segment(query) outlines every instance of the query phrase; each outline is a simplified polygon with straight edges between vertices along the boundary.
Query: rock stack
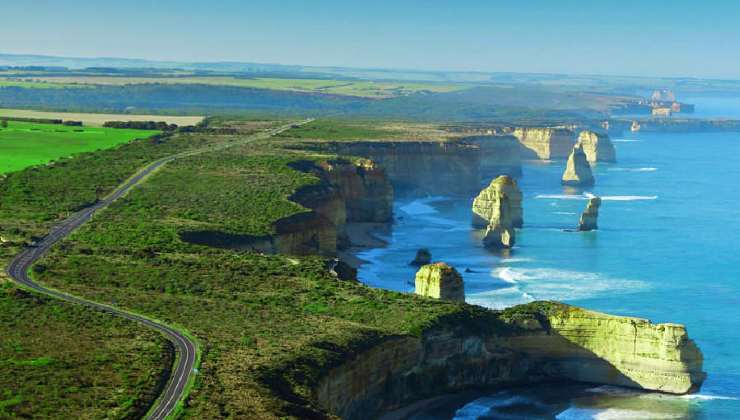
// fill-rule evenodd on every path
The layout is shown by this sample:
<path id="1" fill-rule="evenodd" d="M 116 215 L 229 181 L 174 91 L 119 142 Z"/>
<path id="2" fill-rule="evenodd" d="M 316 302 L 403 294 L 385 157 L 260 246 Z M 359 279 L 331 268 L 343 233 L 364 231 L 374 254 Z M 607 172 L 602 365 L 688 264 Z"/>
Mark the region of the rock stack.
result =
<path id="1" fill-rule="evenodd" d="M 486 228 L 494 218 L 500 217 L 499 193 L 503 193 L 508 197 L 510 209 L 510 216 L 513 227 L 517 228 L 521 228 L 523 224 L 522 194 L 516 183 L 510 176 L 503 175 L 492 180 L 489 186 L 481 191 L 474 201 L 472 209 L 473 213 L 473 226 L 477 228 Z"/>
<path id="2" fill-rule="evenodd" d="M 584 130 L 579 135 L 577 144 L 581 146 L 583 149 L 589 162 L 616 162 L 616 153 L 615 148 L 608 135 L 588 130 Z"/>
<path id="3" fill-rule="evenodd" d="M 415 293 L 419 295 L 438 299 L 464 302 L 465 298 L 463 279 L 456 269 L 443 262 L 439 262 L 422 266 L 416 274 L 415 281 Z"/>
<path id="4" fill-rule="evenodd" d="M 568 159 L 565 171 L 562 178 L 562 184 L 569 186 L 589 186 L 593 185 L 595 181 L 587 158 L 582 146 L 578 143 L 573 149 Z"/>
<path id="5" fill-rule="evenodd" d="M 598 224 L 597 224 L 600 205 L 601 205 L 601 198 L 597 197 L 594 197 L 589 200 L 585 210 L 582 214 L 580 218 L 578 229 L 580 231 L 589 231 L 593 230 L 598 229 Z"/>

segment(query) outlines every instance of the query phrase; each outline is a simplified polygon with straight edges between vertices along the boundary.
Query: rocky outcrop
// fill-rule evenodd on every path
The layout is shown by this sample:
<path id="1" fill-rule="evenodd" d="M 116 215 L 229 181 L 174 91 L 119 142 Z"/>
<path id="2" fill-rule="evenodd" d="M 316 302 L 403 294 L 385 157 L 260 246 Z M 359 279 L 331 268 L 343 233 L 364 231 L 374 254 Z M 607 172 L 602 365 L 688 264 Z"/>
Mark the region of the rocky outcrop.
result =
<path id="1" fill-rule="evenodd" d="M 513 134 L 518 140 L 522 147 L 522 156 L 526 158 L 550 160 L 551 159 L 563 159 L 567 158 L 573 146 L 575 138 L 575 133 L 569 129 L 561 128 L 516 128 Z"/>
<path id="2" fill-rule="evenodd" d="M 592 197 L 594 198 L 590 198 L 586 207 L 580 218 L 579 222 L 578 231 L 589 231 L 593 230 L 598 229 L 598 220 L 599 210 L 601 203 L 601 198 L 597 197 Z"/>
<path id="3" fill-rule="evenodd" d="M 512 226 L 516 228 L 521 228 L 523 224 L 522 194 L 516 182 L 510 176 L 502 175 L 491 181 L 488 187 L 482 190 L 474 200 L 472 208 L 473 214 L 473 226 L 477 228 L 483 228 L 487 226 L 494 220 L 500 218 L 501 207 L 499 202 L 502 196 L 498 193 L 504 193 L 508 199 L 510 210 L 510 217 Z"/>
<path id="4" fill-rule="evenodd" d="M 521 147 L 516 137 L 509 135 L 486 135 L 482 136 L 466 137 L 464 141 L 477 145 L 480 149 L 480 173 L 482 177 L 489 177 L 504 174 L 511 176 L 518 176 L 522 174 Z"/>
<path id="5" fill-rule="evenodd" d="M 301 146 L 330 151 L 341 155 L 365 157 L 371 160 L 384 170 L 393 185 L 394 190 L 401 192 L 411 192 L 419 194 L 436 194 L 457 195 L 470 193 L 478 187 L 480 180 L 480 163 L 481 155 L 479 146 L 459 141 L 357 141 L 353 142 L 332 142 Z"/>
<path id="6" fill-rule="evenodd" d="M 419 267 L 425 265 L 432 263 L 432 256 L 430 250 L 425 248 L 423 248 L 418 250 L 414 259 L 410 263 L 410 265 Z"/>
<path id="7" fill-rule="evenodd" d="M 593 185 L 595 181 L 588 161 L 585 153 L 580 145 L 576 145 L 573 149 L 568 159 L 565 171 L 562 177 L 562 184 L 569 186 L 589 186 Z"/>
<path id="8" fill-rule="evenodd" d="M 584 130 L 579 135 L 577 144 L 581 146 L 589 162 L 616 162 L 616 150 L 608 135 L 588 130 Z"/>
<path id="9" fill-rule="evenodd" d="M 470 388 L 493 387 L 535 384 L 550 381 L 573 381 L 622 386 L 679 394 L 697 391 L 704 379 L 702 354 L 680 324 L 653 324 L 643 319 L 613 316 L 552 302 L 536 302 L 501 312 L 471 309 L 465 317 L 454 317 L 422 332 L 420 336 L 401 336 L 391 337 L 360 352 L 353 352 L 342 364 L 330 369 L 315 389 L 315 396 L 321 406 L 331 413 L 347 419 L 370 418 L 420 399 Z"/>
<path id="10" fill-rule="evenodd" d="M 464 285 L 462 277 L 455 268 L 448 265 L 442 262 L 432 264 L 424 265 L 417 272 L 415 278 L 415 293 L 418 295 L 445 300 L 464 302 L 465 298 Z"/>

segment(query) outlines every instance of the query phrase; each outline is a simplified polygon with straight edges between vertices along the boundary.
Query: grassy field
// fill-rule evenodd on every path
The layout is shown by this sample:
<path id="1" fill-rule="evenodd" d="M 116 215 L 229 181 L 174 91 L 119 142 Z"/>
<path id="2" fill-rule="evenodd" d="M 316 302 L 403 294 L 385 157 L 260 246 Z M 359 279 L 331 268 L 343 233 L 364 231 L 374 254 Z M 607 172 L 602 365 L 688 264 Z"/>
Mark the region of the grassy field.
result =
<path id="1" fill-rule="evenodd" d="M 180 116 L 158 115 L 115 114 L 93 113 L 48 112 L 19 109 L 8 109 L 0 108 L 0 117 L 32 118 L 47 119 L 58 119 L 74 121 L 80 121 L 87 126 L 101 127 L 105 122 L 112 121 L 162 121 L 180 126 L 196 125 L 203 120 L 203 116 Z"/>
<path id="2" fill-rule="evenodd" d="M 54 84 L 65 86 L 94 85 L 119 85 L 152 83 L 173 84 L 199 84 L 280 90 L 331 94 L 372 98 L 387 98 L 401 96 L 423 91 L 432 92 L 450 92 L 465 89 L 466 85 L 454 84 L 409 82 L 362 81 L 322 79 L 303 79 L 295 78 L 291 79 L 275 78 L 241 78 L 217 76 L 183 77 L 125 77 L 103 76 L 57 76 L 33 78 L 37 82 L 37 86 L 31 83 L 23 87 L 47 87 Z"/>
<path id="3" fill-rule="evenodd" d="M 29 166 L 46 163 L 59 158 L 83 152 L 109 148 L 139 138 L 146 138 L 158 133 L 157 131 L 66 126 L 57 124 L 44 124 L 10 121 L 7 128 L 0 128 L 0 154 L 3 158 L 0 162 L 0 174 L 16 171 Z"/>

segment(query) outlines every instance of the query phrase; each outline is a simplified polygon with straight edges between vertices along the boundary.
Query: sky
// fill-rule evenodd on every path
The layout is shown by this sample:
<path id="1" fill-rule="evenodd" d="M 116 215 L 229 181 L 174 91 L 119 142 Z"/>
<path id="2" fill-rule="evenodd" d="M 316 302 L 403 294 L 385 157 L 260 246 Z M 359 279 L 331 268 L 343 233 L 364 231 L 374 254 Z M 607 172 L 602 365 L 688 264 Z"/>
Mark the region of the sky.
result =
<path id="1" fill-rule="evenodd" d="M 0 28 L 0 53 L 20 53 L 86 57 L 119 57 L 182 61 L 236 61 L 307 65 L 432 70 L 448 70 L 725 78 L 740 79 L 740 1 L 628 0 L 479 0 L 382 0 L 243 0 L 239 1 L 147 0 L 41 0 L 21 1 L 4 0 Z"/>

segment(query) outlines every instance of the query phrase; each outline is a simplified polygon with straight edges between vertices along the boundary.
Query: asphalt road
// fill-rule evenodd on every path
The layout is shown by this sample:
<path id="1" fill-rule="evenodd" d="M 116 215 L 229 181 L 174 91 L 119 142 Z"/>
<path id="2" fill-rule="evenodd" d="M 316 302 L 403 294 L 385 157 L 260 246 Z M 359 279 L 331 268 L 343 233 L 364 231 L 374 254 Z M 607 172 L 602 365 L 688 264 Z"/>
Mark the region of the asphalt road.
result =
<path id="1" fill-rule="evenodd" d="M 310 119 L 287 125 L 248 137 L 243 140 L 219 146 L 209 147 L 180 153 L 157 160 L 147 165 L 108 196 L 91 206 L 73 214 L 57 225 L 34 247 L 27 248 L 13 259 L 6 270 L 10 277 L 21 285 L 40 293 L 65 301 L 86 306 L 107 313 L 135 321 L 160 332 L 173 344 L 178 356 L 164 390 L 149 413 L 148 418 L 155 420 L 164 419 L 174 411 L 178 403 L 183 398 L 186 385 L 191 377 L 195 374 L 194 369 L 196 361 L 197 347 L 195 342 L 182 333 L 168 326 L 139 315 L 107 305 L 84 299 L 42 286 L 31 279 L 28 273 L 33 264 L 45 255 L 53 245 L 66 237 L 93 217 L 95 212 L 105 208 L 144 181 L 147 176 L 169 162 L 180 158 L 223 149 L 256 140 L 273 136 L 289 129 L 296 125 L 302 125 L 313 120 Z"/>

